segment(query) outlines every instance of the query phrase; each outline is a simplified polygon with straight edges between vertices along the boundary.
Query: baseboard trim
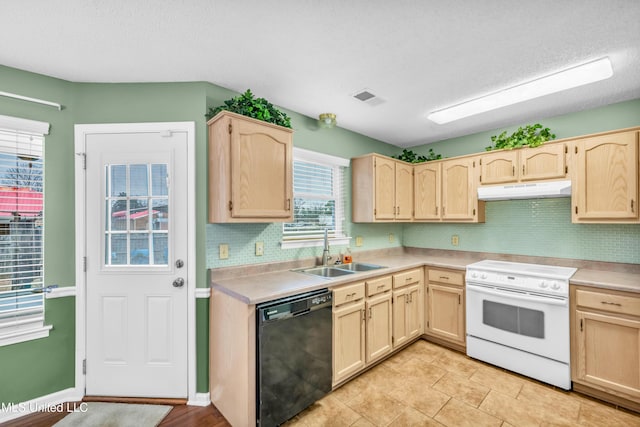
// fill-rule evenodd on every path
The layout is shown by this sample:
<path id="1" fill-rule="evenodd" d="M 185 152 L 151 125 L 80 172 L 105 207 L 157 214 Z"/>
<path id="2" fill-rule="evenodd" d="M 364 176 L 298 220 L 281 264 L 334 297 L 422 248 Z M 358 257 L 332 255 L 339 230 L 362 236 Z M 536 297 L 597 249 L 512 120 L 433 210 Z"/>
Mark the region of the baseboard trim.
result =
<path id="1" fill-rule="evenodd" d="M 146 404 L 169 405 L 174 406 L 179 405 L 183 405 L 187 403 L 187 399 L 177 398 L 157 398 L 135 397 L 106 396 L 105 396 L 85 396 L 82 400 L 85 402 L 96 402 L 119 403 L 142 404 Z"/>
<path id="2" fill-rule="evenodd" d="M 29 401 L 12 404 L 3 402 L 0 408 L 0 424 L 39 411 L 54 411 L 58 412 L 65 409 L 57 406 L 70 402 L 78 402 L 83 399 L 83 395 L 74 388 L 70 388 L 36 398 Z"/>
<path id="3" fill-rule="evenodd" d="M 210 405 L 211 403 L 210 393 L 209 392 L 205 393 L 196 393 L 195 395 L 195 399 L 187 401 L 187 405 L 194 406 L 199 406 L 204 407 Z"/>

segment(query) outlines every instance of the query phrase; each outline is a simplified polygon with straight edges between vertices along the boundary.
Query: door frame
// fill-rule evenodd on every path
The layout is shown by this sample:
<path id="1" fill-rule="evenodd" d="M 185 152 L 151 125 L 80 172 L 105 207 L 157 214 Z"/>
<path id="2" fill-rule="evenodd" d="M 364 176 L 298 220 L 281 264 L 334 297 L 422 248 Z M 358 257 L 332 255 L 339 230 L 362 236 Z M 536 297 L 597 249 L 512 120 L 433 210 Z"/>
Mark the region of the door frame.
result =
<path id="1" fill-rule="evenodd" d="M 85 268 L 86 246 L 86 190 L 85 167 L 85 141 L 87 135 L 105 133 L 143 133 L 147 132 L 160 133 L 168 131 L 187 133 L 187 243 L 188 268 L 186 272 L 187 292 L 187 364 L 188 404 L 200 405 L 196 390 L 196 370 L 197 366 L 196 355 L 196 262 L 195 239 L 196 235 L 195 182 L 195 122 L 155 122 L 151 123 L 78 124 L 74 125 L 75 181 L 75 268 L 76 286 L 75 319 L 76 323 L 75 378 L 75 389 L 77 394 L 85 397 L 86 379 L 83 368 L 86 357 L 86 273 Z"/>

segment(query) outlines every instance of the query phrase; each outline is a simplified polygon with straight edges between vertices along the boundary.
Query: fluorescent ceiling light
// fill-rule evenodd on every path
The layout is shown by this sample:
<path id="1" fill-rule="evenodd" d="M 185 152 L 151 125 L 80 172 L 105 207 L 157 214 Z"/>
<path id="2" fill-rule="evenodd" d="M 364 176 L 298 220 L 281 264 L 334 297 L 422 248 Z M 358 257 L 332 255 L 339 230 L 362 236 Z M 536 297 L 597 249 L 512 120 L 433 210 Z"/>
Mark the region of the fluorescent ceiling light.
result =
<path id="1" fill-rule="evenodd" d="M 478 98 L 450 107 L 430 113 L 427 118 L 435 123 L 442 124 L 532 99 L 576 87 L 606 79 L 614 75 L 609 57 L 605 57 L 600 59 L 546 76 L 515 86 Z"/>

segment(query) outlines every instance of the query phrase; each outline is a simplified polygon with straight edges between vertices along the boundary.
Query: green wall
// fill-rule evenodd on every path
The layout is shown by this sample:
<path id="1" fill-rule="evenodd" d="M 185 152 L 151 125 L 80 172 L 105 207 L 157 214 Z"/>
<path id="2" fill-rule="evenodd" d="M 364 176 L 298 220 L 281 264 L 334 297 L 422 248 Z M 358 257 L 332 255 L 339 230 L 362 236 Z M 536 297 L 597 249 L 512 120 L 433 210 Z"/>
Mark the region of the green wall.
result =
<path id="1" fill-rule="evenodd" d="M 486 202 L 486 222 L 482 224 L 409 224 L 404 227 L 403 244 L 407 246 L 429 248 L 542 256 L 640 264 L 640 224 L 571 224 L 570 198 Z M 531 123 L 541 123 L 552 130 L 558 139 L 636 126 L 640 126 L 640 99 L 556 117 L 533 119 Z M 447 140 L 414 148 L 417 153 L 426 153 L 430 148 L 446 157 L 482 152 L 491 143 L 490 136 L 498 134 L 505 130 L 510 134 L 519 126 L 508 127 Z M 460 244 L 456 247 L 451 245 L 451 235 L 458 235 Z"/>

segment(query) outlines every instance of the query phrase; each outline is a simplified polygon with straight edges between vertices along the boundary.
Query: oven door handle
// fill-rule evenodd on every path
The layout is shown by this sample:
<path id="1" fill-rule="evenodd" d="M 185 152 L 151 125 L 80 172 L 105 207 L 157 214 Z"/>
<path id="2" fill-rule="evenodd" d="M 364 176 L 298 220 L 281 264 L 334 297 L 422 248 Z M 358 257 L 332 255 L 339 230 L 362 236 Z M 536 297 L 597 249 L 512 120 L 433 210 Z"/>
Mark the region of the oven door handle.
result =
<path id="1" fill-rule="evenodd" d="M 493 288 L 491 289 L 480 286 L 476 286 L 468 283 L 466 288 L 482 294 L 504 297 L 510 298 L 543 304 L 561 306 L 567 306 L 567 299 L 561 299 L 550 297 L 538 297 L 526 294 L 523 294 L 515 292 L 502 292 Z"/>

